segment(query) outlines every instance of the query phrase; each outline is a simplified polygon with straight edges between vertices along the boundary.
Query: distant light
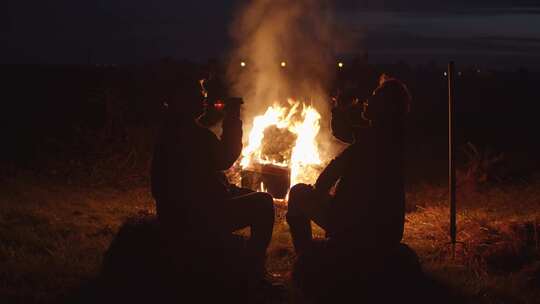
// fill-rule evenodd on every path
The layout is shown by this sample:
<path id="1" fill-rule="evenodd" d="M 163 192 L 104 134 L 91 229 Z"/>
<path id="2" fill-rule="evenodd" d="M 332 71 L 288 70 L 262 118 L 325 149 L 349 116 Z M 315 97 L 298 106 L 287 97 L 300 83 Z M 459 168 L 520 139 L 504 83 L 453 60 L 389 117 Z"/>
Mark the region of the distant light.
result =
<path id="1" fill-rule="evenodd" d="M 246 62 L 242 61 L 240 64 L 241 67 L 246 67 Z"/>
<path id="2" fill-rule="evenodd" d="M 445 72 L 443 73 L 446 78 L 448 75 L 448 74 L 449 73 Z"/>
<path id="3" fill-rule="evenodd" d="M 339 68 L 343 68 L 344 67 L 344 63 L 343 62 L 339 62 L 338 65 Z"/>
<path id="4" fill-rule="evenodd" d="M 285 68 L 287 65 L 288 64 L 284 61 L 282 61 L 280 65 L 281 65 L 282 68 Z"/>

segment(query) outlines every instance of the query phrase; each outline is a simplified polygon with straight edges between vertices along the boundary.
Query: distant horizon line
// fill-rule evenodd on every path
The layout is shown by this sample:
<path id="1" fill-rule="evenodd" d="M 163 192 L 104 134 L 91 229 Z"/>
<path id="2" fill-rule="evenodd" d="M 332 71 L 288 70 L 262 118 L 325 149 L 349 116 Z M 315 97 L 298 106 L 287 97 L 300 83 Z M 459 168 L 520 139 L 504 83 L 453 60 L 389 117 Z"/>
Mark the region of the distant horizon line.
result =
<path id="1" fill-rule="evenodd" d="M 413 68 L 432 66 L 439 70 L 445 70 L 448 63 L 453 61 L 462 70 L 471 70 L 480 69 L 484 71 L 500 71 L 519 70 L 524 69 L 532 71 L 540 71 L 540 62 L 536 65 L 529 65 L 517 64 L 513 65 L 507 64 L 503 65 L 485 64 L 478 64 L 464 63 L 459 61 L 453 60 L 444 61 L 440 60 L 435 60 L 419 63 L 409 62 L 402 60 L 395 60 L 391 62 L 376 62 L 368 61 L 367 63 L 374 66 L 383 65 L 400 65 L 405 64 Z M 164 60 L 168 60 L 170 58 L 164 58 L 155 60 L 143 62 L 123 63 L 0 63 L 0 66 L 9 66 L 13 67 L 17 66 L 26 67 L 36 66 L 49 67 L 72 67 L 95 68 L 117 68 L 135 66 L 143 66 L 161 64 Z M 204 65 L 215 58 L 209 58 L 205 61 L 192 61 L 184 59 L 179 59 L 173 58 L 173 63 L 180 64 L 185 64 Z M 342 60 L 346 66 L 353 62 L 345 60 Z"/>

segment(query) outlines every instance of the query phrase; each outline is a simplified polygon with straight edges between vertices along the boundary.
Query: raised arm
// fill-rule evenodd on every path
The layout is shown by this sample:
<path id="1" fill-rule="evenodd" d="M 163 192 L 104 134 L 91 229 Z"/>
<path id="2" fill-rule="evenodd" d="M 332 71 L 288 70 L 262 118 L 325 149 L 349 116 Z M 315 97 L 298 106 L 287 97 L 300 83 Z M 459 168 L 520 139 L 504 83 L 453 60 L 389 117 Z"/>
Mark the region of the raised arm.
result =
<path id="1" fill-rule="evenodd" d="M 231 167 L 240 155 L 242 148 L 242 122 L 239 118 L 227 117 L 224 120 L 222 125 L 223 131 L 220 139 L 216 142 L 215 147 L 212 152 L 215 160 L 216 170 L 225 170 Z"/>
<path id="2" fill-rule="evenodd" d="M 342 175 L 347 164 L 352 156 L 353 152 L 353 147 L 349 146 L 338 156 L 331 161 L 319 176 L 315 184 L 315 189 L 320 192 L 325 193 L 329 192 L 330 188 L 335 185 L 335 184 Z"/>

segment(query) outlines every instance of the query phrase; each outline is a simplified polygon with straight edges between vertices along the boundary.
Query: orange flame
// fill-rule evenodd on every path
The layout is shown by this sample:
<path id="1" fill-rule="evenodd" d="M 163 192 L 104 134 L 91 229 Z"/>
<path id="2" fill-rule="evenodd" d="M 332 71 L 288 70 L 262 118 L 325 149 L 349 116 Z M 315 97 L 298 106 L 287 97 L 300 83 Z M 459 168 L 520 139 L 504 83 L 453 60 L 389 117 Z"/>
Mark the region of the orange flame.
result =
<path id="1" fill-rule="evenodd" d="M 271 164 L 277 166 L 290 168 L 290 182 L 291 186 L 300 182 L 307 183 L 313 183 L 317 177 L 319 172 L 318 167 L 322 164 L 317 143 L 316 138 L 320 130 L 320 121 L 321 117 L 315 108 L 300 102 L 289 99 L 289 108 L 275 104 L 269 107 L 263 115 L 256 116 L 253 121 L 253 126 L 249 133 L 247 146 L 243 149 L 240 164 L 243 170 L 256 163 L 261 164 Z M 280 162 L 270 159 L 262 153 L 262 145 L 264 137 L 264 132 L 269 126 L 274 126 L 280 129 L 285 129 L 296 135 L 296 141 L 293 147 L 290 158 Z"/>

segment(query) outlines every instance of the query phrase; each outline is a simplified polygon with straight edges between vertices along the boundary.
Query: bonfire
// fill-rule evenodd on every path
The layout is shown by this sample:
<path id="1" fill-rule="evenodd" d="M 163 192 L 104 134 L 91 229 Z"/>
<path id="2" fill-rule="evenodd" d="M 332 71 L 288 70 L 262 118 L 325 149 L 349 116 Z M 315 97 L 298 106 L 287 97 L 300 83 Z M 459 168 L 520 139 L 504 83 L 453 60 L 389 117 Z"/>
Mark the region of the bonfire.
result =
<path id="1" fill-rule="evenodd" d="M 248 141 L 243 150 L 239 165 L 243 171 L 242 178 L 242 184 L 252 188 L 256 186 L 257 190 L 268 191 L 279 198 L 284 198 L 289 187 L 298 183 L 313 183 L 317 177 L 322 165 L 319 149 L 316 139 L 319 133 L 321 116 L 315 108 L 300 101 L 289 99 L 287 105 L 275 104 L 267 108 L 265 113 L 254 117 L 252 127 L 248 134 Z"/>

